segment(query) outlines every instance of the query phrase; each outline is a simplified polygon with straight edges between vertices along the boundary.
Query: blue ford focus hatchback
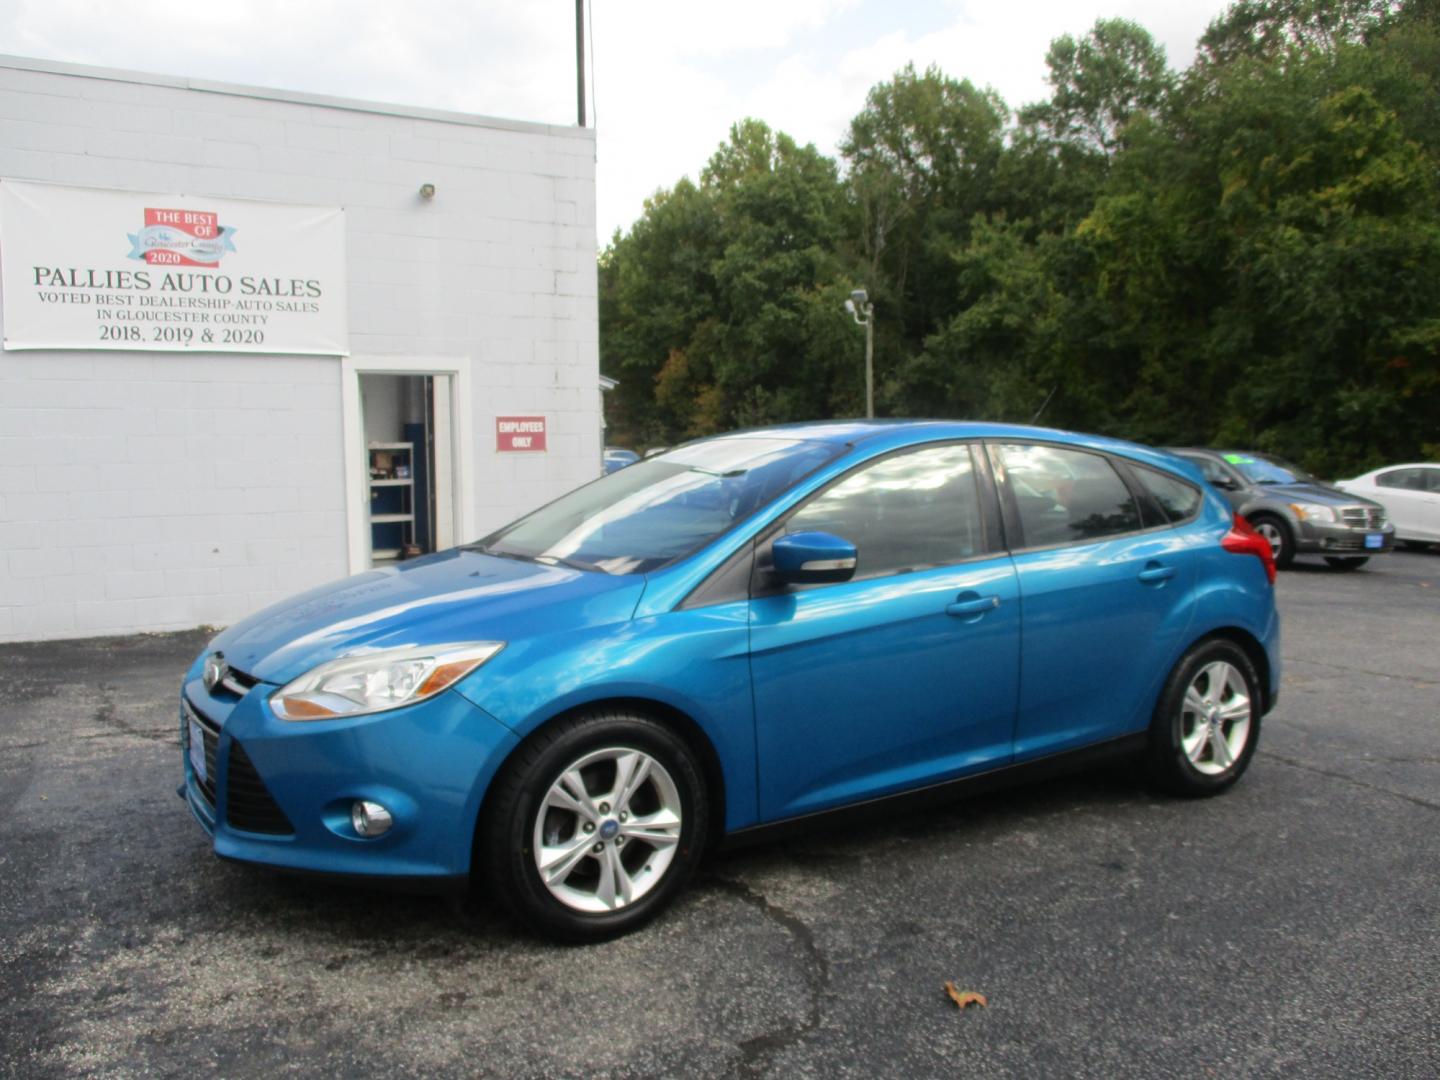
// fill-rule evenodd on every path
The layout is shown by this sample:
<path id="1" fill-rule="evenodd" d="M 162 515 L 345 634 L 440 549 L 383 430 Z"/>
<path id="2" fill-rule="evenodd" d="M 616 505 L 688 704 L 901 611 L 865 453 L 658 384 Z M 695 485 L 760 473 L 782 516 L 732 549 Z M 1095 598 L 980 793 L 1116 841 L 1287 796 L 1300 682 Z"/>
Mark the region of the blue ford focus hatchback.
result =
<path id="1" fill-rule="evenodd" d="M 1231 785 L 1247 767 L 1280 682 L 1271 548 L 1180 458 L 1132 444 L 1035 428 L 955 422 L 844 422 L 754 430 L 691 443 L 588 484 L 474 544 L 337 582 L 270 608 L 221 633 L 187 672 L 180 701 L 186 800 L 221 856 L 275 867 L 432 884 L 474 882 L 539 932 L 573 941 L 604 938 L 637 927 L 672 899 L 710 845 L 771 832 L 893 796 L 916 801 L 1123 755 L 1141 761 L 1152 781 L 1180 794 L 1207 795 Z"/>

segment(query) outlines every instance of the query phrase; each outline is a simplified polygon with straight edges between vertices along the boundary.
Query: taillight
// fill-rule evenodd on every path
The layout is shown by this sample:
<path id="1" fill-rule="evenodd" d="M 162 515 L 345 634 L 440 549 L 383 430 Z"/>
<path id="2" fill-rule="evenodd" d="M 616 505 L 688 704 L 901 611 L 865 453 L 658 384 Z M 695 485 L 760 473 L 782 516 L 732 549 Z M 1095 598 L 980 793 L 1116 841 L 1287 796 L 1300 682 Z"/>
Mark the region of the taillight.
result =
<path id="1" fill-rule="evenodd" d="M 1222 549 L 1232 553 L 1253 555 L 1261 559 L 1266 571 L 1269 582 L 1273 585 L 1276 579 L 1276 568 L 1273 552 L 1270 543 L 1253 528 L 1248 521 L 1237 512 L 1234 516 L 1232 527 L 1221 540 Z"/>

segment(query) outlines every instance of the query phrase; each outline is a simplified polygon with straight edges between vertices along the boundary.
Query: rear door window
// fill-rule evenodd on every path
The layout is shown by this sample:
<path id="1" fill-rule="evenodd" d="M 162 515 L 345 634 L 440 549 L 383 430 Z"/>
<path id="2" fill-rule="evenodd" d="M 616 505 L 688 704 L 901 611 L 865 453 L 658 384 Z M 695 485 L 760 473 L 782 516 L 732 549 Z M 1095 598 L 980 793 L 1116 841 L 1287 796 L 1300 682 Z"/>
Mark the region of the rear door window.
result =
<path id="1" fill-rule="evenodd" d="M 996 446 L 1019 517 L 1025 547 L 1042 547 L 1093 540 L 1140 530 L 1141 513 L 1129 489 L 1106 458 L 1098 454 L 1043 444 L 1007 443 Z"/>
<path id="2" fill-rule="evenodd" d="M 1425 478 L 1421 469 L 1415 468 L 1393 470 L 1380 474 L 1376 480 L 1377 485 L 1381 487 L 1410 490 L 1425 490 Z"/>

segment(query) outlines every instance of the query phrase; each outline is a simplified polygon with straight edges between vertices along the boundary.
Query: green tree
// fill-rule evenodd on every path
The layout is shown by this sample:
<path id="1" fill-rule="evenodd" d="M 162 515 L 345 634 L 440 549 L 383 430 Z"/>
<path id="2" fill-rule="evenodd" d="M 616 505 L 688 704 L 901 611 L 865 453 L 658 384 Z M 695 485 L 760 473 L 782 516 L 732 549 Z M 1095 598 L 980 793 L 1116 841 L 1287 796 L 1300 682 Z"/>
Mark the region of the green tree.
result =
<path id="1" fill-rule="evenodd" d="M 862 337 L 841 309 L 848 289 L 863 282 L 877 302 L 877 386 L 881 412 L 1039 421 L 1164 443 L 1233 443 L 1277 451 L 1331 476 L 1440 450 L 1440 13 L 1440 0 L 1387 4 L 1354 0 L 1240 0 L 1207 30 L 1197 63 L 1178 80 L 1145 30 L 1120 20 L 1102 20 L 1083 38 L 1058 37 L 1050 49 L 1051 98 L 1022 110 L 1016 124 L 995 94 L 938 71 L 906 68 L 872 90 L 843 144 L 844 176 L 833 162 L 755 120 L 738 123 L 699 176 L 652 198 L 641 221 L 607 248 L 601 263 L 602 364 L 622 381 L 621 412 L 638 441 L 664 441 L 741 425 L 858 413 L 862 400 Z"/>
<path id="2" fill-rule="evenodd" d="M 1052 92 L 1050 100 L 1022 109 L 1021 122 L 1035 127 L 1054 142 L 1111 157 L 1120 149 L 1123 130 L 1137 115 L 1155 116 L 1164 105 L 1175 80 L 1167 65 L 1164 49 L 1139 24 L 1123 19 L 1100 19 L 1080 41 L 1067 34 L 1053 41 L 1046 58 Z"/>
<path id="3" fill-rule="evenodd" d="M 1077 234 L 1096 255 L 1094 286 L 1135 369 L 1134 388 L 1123 411 L 1135 419 L 1129 429 L 1142 437 L 1249 444 L 1293 456 L 1324 474 L 1345 472 L 1378 459 L 1414 453 L 1433 429 L 1436 404 L 1434 329 L 1439 306 L 1426 282 L 1440 272 L 1435 160 L 1407 133 L 1403 115 L 1425 102 L 1425 89 L 1397 62 L 1362 44 L 1332 45 L 1325 43 L 1287 52 L 1283 61 L 1241 56 L 1223 70 L 1196 72 L 1206 92 L 1189 96 L 1169 127 L 1128 153 Z"/>
<path id="4" fill-rule="evenodd" d="M 838 289 L 838 217 L 844 194 L 834 161 L 753 119 L 736 124 L 702 171 L 699 185 L 684 181 L 650 200 L 641 221 L 611 244 L 602 261 L 602 368 L 621 380 L 615 429 L 636 442 L 665 442 L 733 427 L 853 411 L 857 381 L 831 369 L 836 363 L 827 340 L 840 332 L 840 299 L 834 299 L 832 328 L 817 323 L 817 304 Z"/>
<path id="5" fill-rule="evenodd" d="M 678 411 L 673 395 L 658 409 L 654 384 L 673 352 L 685 350 L 701 325 L 715 318 L 714 265 L 723 249 L 720 220 L 713 198 L 684 178 L 670 190 L 659 192 L 646 202 L 644 214 L 625 236 L 616 237 L 600 258 L 601 370 L 620 381 L 611 403 L 611 438 L 636 445 L 665 443 L 690 424 L 689 405 Z"/>
<path id="6" fill-rule="evenodd" d="M 953 303 L 953 268 L 949 255 L 954 244 L 964 242 L 972 217 L 1000 205 L 994 177 L 1003 152 L 1009 110 L 993 90 L 980 90 L 967 80 L 952 80 L 933 67 L 920 74 L 909 64 L 888 81 L 873 87 L 839 149 L 849 168 L 848 183 L 860 273 L 876 302 L 891 347 L 916 349 Z"/>
<path id="7" fill-rule="evenodd" d="M 1359 43 L 1391 17 L 1398 6 L 1390 0 L 1239 0 L 1210 24 L 1198 43 L 1200 67 L 1223 66 L 1243 58 L 1279 62 L 1287 53 L 1313 54 L 1333 52 L 1339 45 Z"/>

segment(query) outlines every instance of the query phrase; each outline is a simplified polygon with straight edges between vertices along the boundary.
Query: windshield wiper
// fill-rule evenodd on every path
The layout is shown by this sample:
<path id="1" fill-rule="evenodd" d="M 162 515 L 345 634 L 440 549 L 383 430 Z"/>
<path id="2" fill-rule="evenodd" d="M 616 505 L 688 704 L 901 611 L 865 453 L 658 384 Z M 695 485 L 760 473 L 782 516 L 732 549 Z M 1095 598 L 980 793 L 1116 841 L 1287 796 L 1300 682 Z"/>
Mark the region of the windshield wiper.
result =
<path id="1" fill-rule="evenodd" d="M 491 548 L 484 544 L 478 542 L 461 546 L 462 550 L 472 551 L 497 557 L 546 565 L 556 565 L 584 571 L 600 571 L 601 568 L 593 564 L 565 557 L 550 555 L 534 555 Z"/>
<path id="2" fill-rule="evenodd" d="M 482 543 L 462 545 L 462 550 L 471 551 L 496 557 L 529 562 L 536 561 L 535 557 L 516 552 L 493 549 Z"/>
<path id="3" fill-rule="evenodd" d="M 542 564 L 563 566 L 567 568 L 593 572 L 600 570 L 599 566 L 570 558 L 550 555 L 533 556 L 533 560 Z"/>

